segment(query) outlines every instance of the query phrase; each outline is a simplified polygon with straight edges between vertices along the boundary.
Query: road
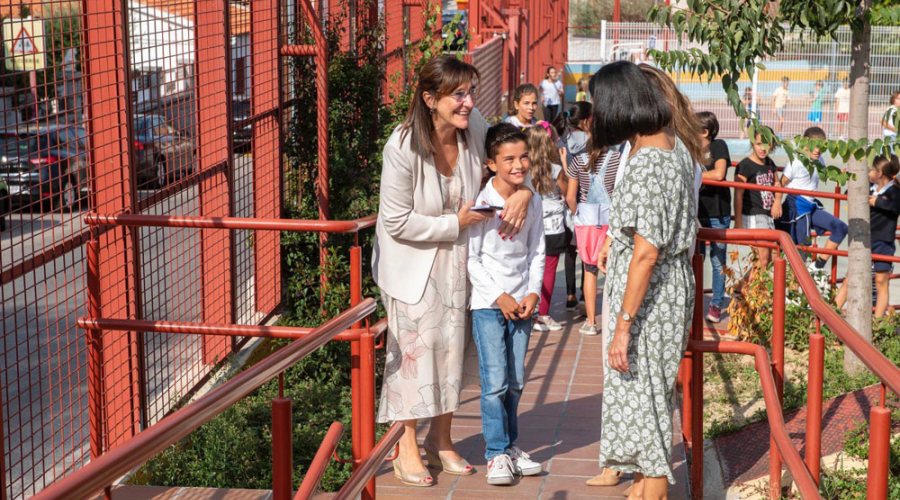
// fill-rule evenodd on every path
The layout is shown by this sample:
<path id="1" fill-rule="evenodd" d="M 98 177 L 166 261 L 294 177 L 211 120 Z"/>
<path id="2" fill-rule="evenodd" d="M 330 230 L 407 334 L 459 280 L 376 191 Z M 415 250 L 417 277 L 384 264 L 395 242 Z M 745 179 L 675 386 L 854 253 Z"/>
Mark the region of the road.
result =
<path id="1" fill-rule="evenodd" d="M 86 315 L 84 246 L 79 246 L 1 287 L 4 362 L 0 371 L 6 442 L 6 460 L 11 500 L 31 496 L 70 468 L 88 461 L 88 433 L 86 348 L 84 332 L 75 326 L 76 318 Z M 187 229 L 140 228 L 139 237 L 144 319 L 200 321 L 201 291 L 199 230 Z M 147 397 L 150 424 L 163 417 L 173 402 L 192 388 L 208 369 L 201 361 L 201 340 L 195 336 L 144 334 Z M 0 237 L 0 270 L 4 271 L 57 244 L 85 231 L 84 210 L 68 213 L 39 214 L 19 211 L 10 216 L 11 228 Z M 237 275 L 235 279 L 240 323 L 250 324 L 260 319 L 253 306 L 253 259 L 249 231 L 236 231 L 234 238 Z M 252 217 L 252 158 L 248 155 L 235 156 L 235 216 Z M 144 213 L 198 215 L 197 187 L 188 188 L 148 208 Z M 142 200 L 155 191 L 138 191 Z"/>

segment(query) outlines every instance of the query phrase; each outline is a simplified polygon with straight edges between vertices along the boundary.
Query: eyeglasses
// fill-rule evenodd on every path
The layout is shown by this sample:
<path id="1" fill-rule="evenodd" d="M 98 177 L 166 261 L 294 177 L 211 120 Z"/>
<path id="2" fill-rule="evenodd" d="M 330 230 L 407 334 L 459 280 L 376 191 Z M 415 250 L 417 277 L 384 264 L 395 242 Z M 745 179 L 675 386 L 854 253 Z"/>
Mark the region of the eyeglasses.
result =
<path id="1" fill-rule="evenodd" d="M 477 100 L 478 94 L 478 88 L 474 86 L 467 91 L 459 91 L 448 95 L 451 97 L 458 103 L 462 103 L 467 96 L 471 96 L 473 101 Z"/>

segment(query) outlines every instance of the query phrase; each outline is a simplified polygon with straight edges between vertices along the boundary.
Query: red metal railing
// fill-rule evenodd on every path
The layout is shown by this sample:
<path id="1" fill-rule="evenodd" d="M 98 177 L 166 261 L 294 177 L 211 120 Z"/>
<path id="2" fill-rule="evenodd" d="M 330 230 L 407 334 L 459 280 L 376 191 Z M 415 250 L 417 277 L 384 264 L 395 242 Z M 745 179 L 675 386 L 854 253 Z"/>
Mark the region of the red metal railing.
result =
<path id="1" fill-rule="evenodd" d="M 718 241 L 741 244 L 773 244 L 784 253 L 774 258 L 772 359 L 770 363 L 764 347 L 744 342 L 720 342 L 704 341 L 702 323 L 703 289 L 698 286 L 692 332 L 684 367 L 683 430 L 692 452 L 692 492 L 702 497 L 703 485 L 702 437 L 703 433 L 703 352 L 715 352 L 754 355 L 762 383 L 772 439 L 770 455 L 770 498 L 781 498 L 782 458 L 791 473 L 803 498 L 821 498 L 818 492 L 821 452 L 822 410 L 822 392 L 824 372 L 824 338 L 818 330 L 819 322 L 823 322 L 865 365 L 882 382 L 882 398 L 879 406 L 871 410 L 871 424 L 867 488 L 867 499 L 887 499 L 890 435 L 890 412 L 885 406 L 884 392 L 888 389 L 900 396 L 900 369 L 858 334 L 820 295 L 797 249 L 786 233 L 773 230 L 725 230 L 701 229 L 698 238 L 708 242 Z M 784 387 L 784 324 L 786 261 L 790 265 L 817 318 L 817 332 L 810 337 L 808 384 L 809 388 L 805 462 L 793 447 L 784 425 L 782 410 Z M 703 257 L 695 254 L 693 263 L 697 283 L 703 283 Z"/>
<path id="2" fill-rule="evenodd" d="M 111 483 L 160 451 L 188 434 L 274 377 L 279 376 L 279 396 L 273 400 L 273 499 L 291 500 L 292 494 L 291 402 L 283 396 L 283 371 L 331 340 L 349 340 L 354 361 L 351 365 L 353 465 L 356 472 L 350 489 L 368 499 L 375 497 L 374 471 L 402 434 L 402 425 L 394 425 L 375 449 L 375 382 L 374 363 L 375 337 L 384 332 L 385 322 L 363 328 L 360 321 L 375 311 L 375 300 L 362 298 L 362 265 L 357 231 L 374 226 L 374 217 L 350 221 L 259 220 L 228 217 L 207 217 L 155 216 L 128 214 L 110 216 L 91 214 L 85 217 L 86 223 L 96 228 L 100 226 L 154 227 L 232 230 L 313 231 L 357 234 L 357 242 L 351 249 L 351 308 L 316 329 L 140 320 L 102 317 L 98 230 L 93 230 L 88 246 L 88 261 L 89 317 L 80 319 L 77 324 L 88 332 L 90 356 L 89 386 L 91 463 L 41 492 L 35 498 L 42 500 L 87 498 L 104 488 L 109 499 Z M 104 391 L 104 332 L 127 332 L 137 330 L 151 332 L 222 336 L 247 336 L 267 338 L 291 338 L 295 341 L 189 405 L 175 412 L 114 449 L 107 451 L 105 446 Z M 314 493 L 343 432 L 343 427 L 337 422 L 330 428 L 294 500 L 307 499 Z"/>

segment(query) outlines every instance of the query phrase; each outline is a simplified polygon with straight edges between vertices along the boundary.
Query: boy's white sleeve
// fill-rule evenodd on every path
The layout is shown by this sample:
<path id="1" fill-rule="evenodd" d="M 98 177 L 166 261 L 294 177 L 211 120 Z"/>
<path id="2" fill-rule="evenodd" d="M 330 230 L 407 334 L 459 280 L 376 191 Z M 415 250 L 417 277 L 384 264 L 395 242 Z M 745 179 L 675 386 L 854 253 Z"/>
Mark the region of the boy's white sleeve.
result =
<path id="1" fill-rule="evenodd" d="M 468 252 L 467 267 L 470 280 L 472 284 L 473 293 L 477 293 L 483 298 L 493 298 L 494 302 L 505 292 L 493 279 L 484 265 L 482 257 L 484 238 L 487 222 L 477 224 L 473 225 L 468 228 Z"/>
<path id="2" fill-rule="evenodd" d="M 526 294 L 534 293 L 540 297 L 545 265 L 545 245 L 544 230 L 542 217 L 537 214 L 542 214 L 542 203 L 540 198 L 536 196 L 533 200 L 531 208 L 533 214 L 535 214 L 535 219 L 529 231 L 528 240 L 529 279 Z"/>

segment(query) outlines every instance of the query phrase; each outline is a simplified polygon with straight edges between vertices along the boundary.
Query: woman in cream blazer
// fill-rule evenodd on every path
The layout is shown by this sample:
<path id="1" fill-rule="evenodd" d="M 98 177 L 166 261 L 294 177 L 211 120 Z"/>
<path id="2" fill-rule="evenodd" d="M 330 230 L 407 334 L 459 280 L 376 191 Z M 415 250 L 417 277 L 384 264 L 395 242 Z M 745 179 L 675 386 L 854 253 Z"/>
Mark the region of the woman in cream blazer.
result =
<path id="1" fill-rule="evenodd" d="M 381 290 L 388 317 L 387 356 L 378 416 L 379 422 L 403 421 L 406 429 L 394 467 L 396 478 L 411 486 L 430 486 L 434 483 L 421 460 L 415 435 L 417 419 L 432 419 L 424 446 L 430 467 L 465 476 L 476 471 L 455 452 L 450 436 L 452 414 L 459 406 L 467 335 L 468 276 L 466 271 L 468 227 L 496 214 L 470 210 L 482 183 L 486 122 L 475 107 L 479 74 L 474 67 L 451 56 L 432 59 L 420 72 L 414 99 L 404 123 L 393 132 L 383 151 L 383 166 L 373 262 L 373 275 Z M 528 189 L 510 199 L 502 214 L 512 234 L 524 219 L 532 194 Z"/>

